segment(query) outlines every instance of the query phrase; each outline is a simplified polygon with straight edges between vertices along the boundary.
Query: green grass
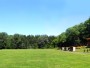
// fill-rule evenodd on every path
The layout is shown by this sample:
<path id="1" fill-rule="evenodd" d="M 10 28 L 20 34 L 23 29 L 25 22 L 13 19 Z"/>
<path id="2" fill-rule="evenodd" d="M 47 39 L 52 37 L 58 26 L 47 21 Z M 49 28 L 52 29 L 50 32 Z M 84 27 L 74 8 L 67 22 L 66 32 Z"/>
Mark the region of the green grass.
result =
<path id="1" fill-rule="evenodd" d="M 52 49 L 30 49 L 32 50 L 27 49 L 27 50 L 22 49 L 20 50 L 0 50 L 0 68 L 90 68 L 90 53 L 76 52 L 69 52 L 63 51 Z"/>

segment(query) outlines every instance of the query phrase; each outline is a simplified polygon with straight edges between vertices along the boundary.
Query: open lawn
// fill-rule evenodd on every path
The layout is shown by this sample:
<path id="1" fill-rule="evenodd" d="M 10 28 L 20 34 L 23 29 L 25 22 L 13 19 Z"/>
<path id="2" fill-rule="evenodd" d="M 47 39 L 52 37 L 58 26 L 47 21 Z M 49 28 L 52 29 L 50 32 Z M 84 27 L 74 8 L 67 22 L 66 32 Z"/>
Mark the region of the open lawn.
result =
<path id="1" fill-rule="evenodd" d="M 17 50 L 0 50 L 0 68 L 90 68 L 90 53 L 77 52 L 73 52 L 63 51 L 52 49 L 21 49 L 21 50 L 19 49 Z"/>

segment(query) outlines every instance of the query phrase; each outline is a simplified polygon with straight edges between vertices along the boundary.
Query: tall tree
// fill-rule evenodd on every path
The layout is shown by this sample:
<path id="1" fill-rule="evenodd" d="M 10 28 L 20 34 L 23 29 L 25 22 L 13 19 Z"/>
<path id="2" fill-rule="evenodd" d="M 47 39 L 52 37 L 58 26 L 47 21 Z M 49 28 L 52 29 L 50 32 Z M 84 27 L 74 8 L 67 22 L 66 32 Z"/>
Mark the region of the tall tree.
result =
<path id="1" fill-rule="evenodd" d="M 7 41 L 7 37 L 8 37 L 7 33 L 3 32 L 1 33 L 0 34 L 0 49 L 6 48 Z"/>

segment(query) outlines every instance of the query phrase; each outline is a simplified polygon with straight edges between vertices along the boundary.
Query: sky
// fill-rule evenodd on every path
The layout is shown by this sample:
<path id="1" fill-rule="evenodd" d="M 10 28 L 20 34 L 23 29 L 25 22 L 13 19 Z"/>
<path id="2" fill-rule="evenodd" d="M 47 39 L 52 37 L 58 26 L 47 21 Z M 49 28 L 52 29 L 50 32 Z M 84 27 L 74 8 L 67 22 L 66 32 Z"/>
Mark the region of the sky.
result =
<path id="1" fill-rule="evenodd" d="M 62 33 L 63 31 L 64 33 L 66 29 L 70 27 L 78 24 L 85 21 L 86 20 L 90 17 L 90 0 L 0 0 L 0 32 L 5 32 L 9 34 L 10 35 L 16 34 L 16 33 L 20 34 L 29 35 L 39 35 L 37 34 L 41 35 L 45 34 L 50 35 L 54 35 L 56 36 Z"/>

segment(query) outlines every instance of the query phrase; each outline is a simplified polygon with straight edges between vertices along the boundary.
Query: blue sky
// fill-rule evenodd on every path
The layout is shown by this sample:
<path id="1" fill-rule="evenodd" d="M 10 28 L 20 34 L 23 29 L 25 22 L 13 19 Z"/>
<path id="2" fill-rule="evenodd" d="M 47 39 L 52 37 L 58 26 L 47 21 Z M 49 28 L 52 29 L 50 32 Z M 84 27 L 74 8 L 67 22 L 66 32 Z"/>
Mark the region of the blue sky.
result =
<path id="1" fill-rule="evenodd" d="M 68 28 L 75 25 L 85 21 L 86 20 L 90 17 L 90 0 L 0 0 L 0 32 L 7 32 L 9 34 L 14 34 L 16 33 L 28 35 L 30 34 L 35 35 L 40 34 L 40 35 L 44 34 L 51 35 L 58 35 L 63 32 Z"/>

